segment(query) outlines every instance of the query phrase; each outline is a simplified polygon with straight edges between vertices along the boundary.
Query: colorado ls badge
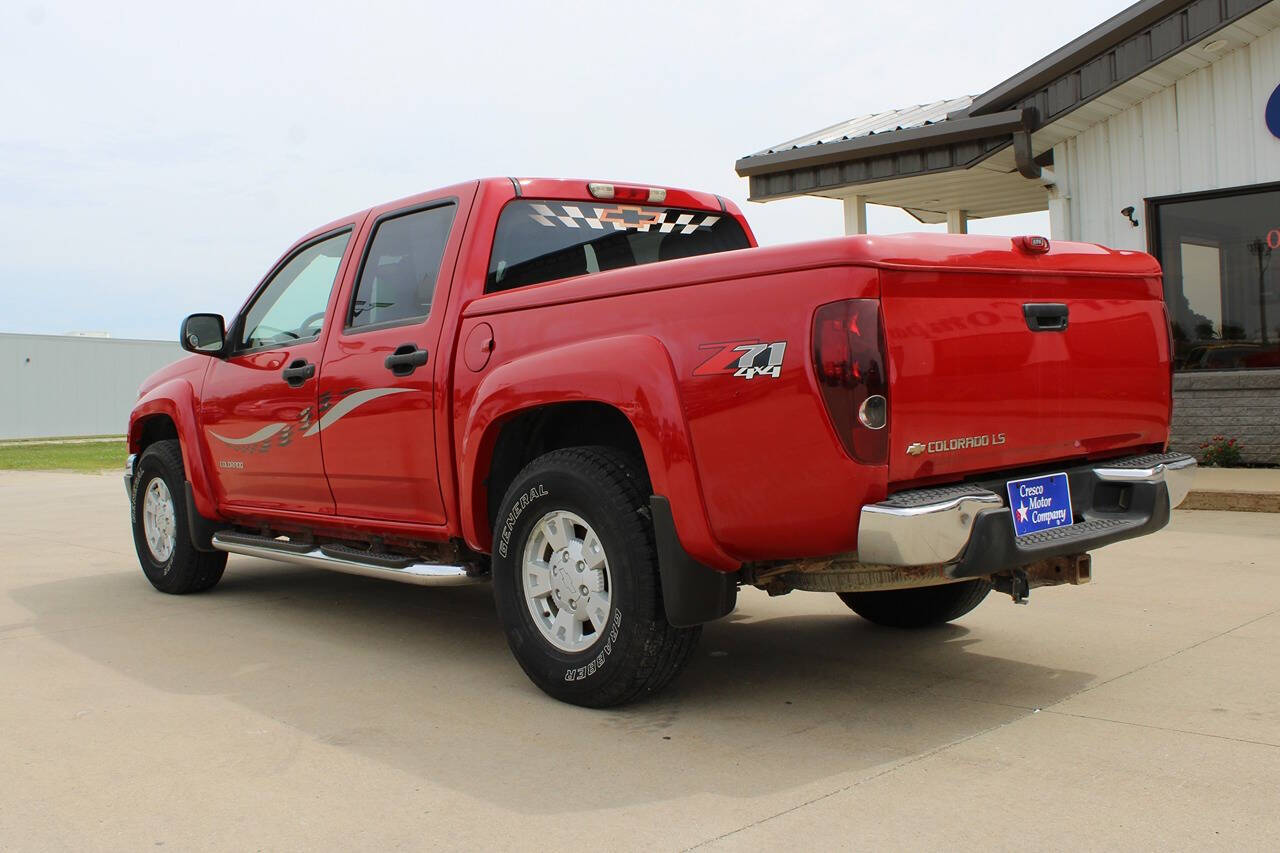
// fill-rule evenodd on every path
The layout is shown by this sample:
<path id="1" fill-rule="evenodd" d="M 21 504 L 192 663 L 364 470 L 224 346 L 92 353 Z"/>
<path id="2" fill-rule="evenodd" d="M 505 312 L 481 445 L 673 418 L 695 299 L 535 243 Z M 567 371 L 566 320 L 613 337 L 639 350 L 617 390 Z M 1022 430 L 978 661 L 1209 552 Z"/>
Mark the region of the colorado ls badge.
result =
<path id="1" fill-rule="evenodd" d="M 1007 482 L 1007 489 L 1016 535 L 1020 537 L 1043 530 L 1072 525 L 1073 517 L 1068 480 L 1065 472 Z"/>

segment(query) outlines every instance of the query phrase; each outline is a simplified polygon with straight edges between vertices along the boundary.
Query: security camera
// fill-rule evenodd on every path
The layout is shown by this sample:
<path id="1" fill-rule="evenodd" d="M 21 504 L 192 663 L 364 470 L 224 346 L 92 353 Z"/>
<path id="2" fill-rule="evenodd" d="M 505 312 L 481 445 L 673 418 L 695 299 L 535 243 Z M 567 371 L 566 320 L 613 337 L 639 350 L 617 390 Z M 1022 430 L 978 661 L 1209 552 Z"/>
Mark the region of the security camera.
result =
<path id="1" fill-rule="evenodd" d="M 1134 216 L 1135 209 L 1134 206 L 1127 206 L 1122 208 L 1120 212 L 1123 216 L 1127 218 L 1133 227 L 1138 227 L 1139 221 Z"/>

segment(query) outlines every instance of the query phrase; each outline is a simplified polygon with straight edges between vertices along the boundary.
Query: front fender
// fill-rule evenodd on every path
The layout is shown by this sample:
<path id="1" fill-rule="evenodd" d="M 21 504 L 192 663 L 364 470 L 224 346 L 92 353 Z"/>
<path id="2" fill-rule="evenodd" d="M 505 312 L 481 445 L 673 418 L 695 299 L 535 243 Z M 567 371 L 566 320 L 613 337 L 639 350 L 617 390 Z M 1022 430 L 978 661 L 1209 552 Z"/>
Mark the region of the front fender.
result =
<path id="1" fill-rule="evenodd" d="M 528 408 L 566 402 L 596 402 L 613 406 L 626 416 L 637 433 L 654 492 L 669 499 L 680 544 L 694 559 L 722 571 L 736 570 L 741 564 L 718 545 L 710 529 L 672 362 L 663 344 L 651 336 L 627 335 L 570 344 L 517 358 L 493 369 L 478 387 L 465 422 L 460 449 L 460 497 L 463 534 L 469 546 L 486 553 L 491 545 L 482 486 L 502 422 Z"/>
<path id="2" fill-rule="evenodd" d="M 176 377 L 154 387 L 141 397 L 129 415 L 128 446 L 131 453 L 138 453 L 144 423 L 147 419 L 157 416 L 167 416 L 175 425 L 181 445 L 186 480 L 191 484 L 193 499 L 198 513 L 208 519 L 222 519 L 217 509 L 212 480 L 204 462 L 208 457 L 196 418 L 196 395 L 190 382 L 185 377 Z"/>

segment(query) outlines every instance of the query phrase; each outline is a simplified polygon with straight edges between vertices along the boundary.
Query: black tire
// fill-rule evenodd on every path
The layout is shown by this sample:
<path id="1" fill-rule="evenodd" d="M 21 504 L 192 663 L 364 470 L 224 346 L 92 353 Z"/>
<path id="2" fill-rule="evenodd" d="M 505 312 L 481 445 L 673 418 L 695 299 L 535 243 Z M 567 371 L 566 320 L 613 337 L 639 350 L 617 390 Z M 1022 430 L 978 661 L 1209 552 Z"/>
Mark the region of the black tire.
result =
<path id="1" fill-rule="evenodd" d="M 952 621 L 970 612 L 983 601 L 992 588 L 989 580 L 981 578 L 974 580 L 921 588 L 867 592 L 839 593 L 840 599 L 859 616 L 879 625 L 904 629 L 928 627 Z"/>
<path id="2" fill-rule="evenodd" d="M 196 549 L 191 540 L 185 496 L 185 477 L 180 444 L 178 440 L 162 440 L 151 444 L 141 455 L 136 466 L 131 492 L 131 519 L 136 552 L 145 575 L 156 589 L 169 594 L 184 594 L 204 591 L 216 585 L 223 575 L 227 558 L 226 552 L 204 552 Z M 152 481 L 161 479 L 172 500 L 174 517 L 174 539 L 172 551 L 163 561 L 158 559 L 147 542 L 143 518 L 144 497 Z"/>
<path id="3" fill-rule="evenodd" d="M 571 704 L 596 708 L 620 705 L 654 693 L 672 681 L 687 664 L 702 628 L 676 628 L 668 624 L 662 602 L 653 529 L 647 506 L 648 488 L 642 465 L 616 450 L 603 447 L 578 447 L 551 452 L 534 460 L 520 472 L 506 493 L 496 518 L 492 565 L 495 602 L 511 651 L 530 679 L 548 695 Z M 608 563 L 610 608 L 604 627 L 591 624 L 596 637 L 584 651 L 570 652 L 557 647 L 534 623 L 522 578 L 524 551 L 537 526 L 553 511 L 573 512 L 596 532 Z"/>

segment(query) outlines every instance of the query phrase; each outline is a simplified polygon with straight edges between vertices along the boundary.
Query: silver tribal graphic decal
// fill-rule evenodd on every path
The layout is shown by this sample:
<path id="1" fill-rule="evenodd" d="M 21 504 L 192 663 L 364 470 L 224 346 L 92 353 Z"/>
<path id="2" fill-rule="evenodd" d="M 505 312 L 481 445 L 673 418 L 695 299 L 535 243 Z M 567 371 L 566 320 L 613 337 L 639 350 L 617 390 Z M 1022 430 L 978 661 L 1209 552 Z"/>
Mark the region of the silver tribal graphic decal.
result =
<path id="1" fill-rule="evenodd" d="M 269 439 L 287 427 L 285 423 L 275 423 L 265 427 L 248 436 L 240 438 L 230 438 L 219 434 L 210 430 L 210 435 L 229 445 L 248 445 Z"/>
<path id="2" fill-rule="evenodd" d="M 407 388 L 377 388 L 357 391 L 344 397 L 326 412 L 322 412 L 319 422 L 310 427 L 303 435 L 307 437 L 314 435 L 335 423 L 351 411 L 367 402 L 388 395 L 406 392 L 412 390 Z"/>
<path id="3" fill-rule="evenodd" d="M 210 436 L 245 453 L 265 453 L 276 447 L 288 447 L 297 436 L 310 437 L 316 435 L 359 407 L 373 400 L 390 395 L 408 392 L 414 390 L 409 388 L 379 388 L 359 390 L 353 388 L 337 392 L 325 392 L 321 394 L 315 407 L 308 406 L 300 411 L 296 423 L 280 422 L 268 425 L 247 436 L 238 438 L 225 436 L 211 430 L 207 431 Z"/>

